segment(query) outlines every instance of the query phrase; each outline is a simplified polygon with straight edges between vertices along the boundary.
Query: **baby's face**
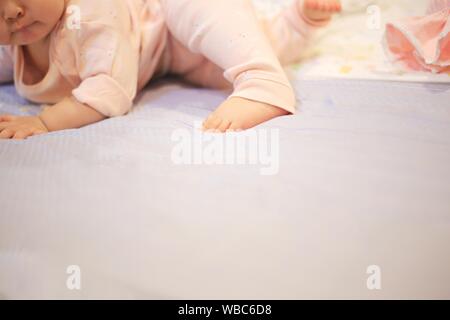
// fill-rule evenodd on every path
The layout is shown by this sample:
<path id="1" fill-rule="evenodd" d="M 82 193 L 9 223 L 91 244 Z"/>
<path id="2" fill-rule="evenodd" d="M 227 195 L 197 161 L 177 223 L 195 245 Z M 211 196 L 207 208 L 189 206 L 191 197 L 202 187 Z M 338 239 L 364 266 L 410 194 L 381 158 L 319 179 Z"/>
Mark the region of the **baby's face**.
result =
<path id="1" fill-rule="evenodd" d="M 28 45 L 40 41 L 50 34 L 50 33 L 64 14 L 66 0 L 0 0 L 0 45 Z"/>

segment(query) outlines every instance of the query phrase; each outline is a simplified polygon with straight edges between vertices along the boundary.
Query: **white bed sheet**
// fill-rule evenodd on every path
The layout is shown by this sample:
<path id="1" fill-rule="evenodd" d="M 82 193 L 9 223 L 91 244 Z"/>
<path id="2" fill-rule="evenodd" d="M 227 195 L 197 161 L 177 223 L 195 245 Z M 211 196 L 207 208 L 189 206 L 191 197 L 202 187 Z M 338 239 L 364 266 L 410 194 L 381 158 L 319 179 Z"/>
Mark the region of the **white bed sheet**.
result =
<path id="1" fill-rule="evenodd" d="M 259 166 L 175 166 L 171 160 L 173 130 L 181 128 L 190 129 L 227 96 L 223 93 L 204 89 L 195 89 L 172 83 L 159 83 L 145 92 L 132 113 L 126 117 L 108 120 L 82 129 L 59 132 L 22 141 L 0 141 L 0 296 L 7 298 L 347 298 L 450 298 L 450 258 L 448 248 L 450 241 L 450 115 L 448 86 L 412 84 L 407 88 L 390 83 L 335 81 L 301 81 L 296 87 L 303 102 L 300 114 L 273 120 L 260 128 L 280 129 L 280 171 L 276 176 L 260 176 Z M 0 93 L 0 111 L 19 111 L 24 102 L 16 97 L 12 88 L 1 88 Z M 69 291 L 66 286 L 66 267 L 79 264 L 82 271 L 82 291 Z M 366 286 L 368 265 L 379 265 L 382 271 L 382 291 L 369 291 Z M 35 113 L 38 107 L 29 107 L 20 112 Z"/>
<path id="2" fill-rule="evenodd" d="M 450 197 L 450 87 L 448 83 L 430 83 L 364 80 L 347 77 L 331 79 L 304 67 L 293 75 L 296 90 L 301 101 L 299 114 L 274 120 L 259 127 L 267 130 L 278 129 L 280 136 L 280 166 L 278 175 L 261 176 L 259 166 L 190 165 L 177 167 L 170 158 L 174 145 L 171 136 L 176 129 L 193 130 L 194 122 L 202 120 L 226 97 L 225 93 L 204 89 L 196 89 L 165 81 L 153 85 L 142 94 L 133 112 L 125 117 L 107 120 L 82 129 L 58 132 L 21 141 L 0 141 L 0 298 L 128 298 L 227 299 L 376 298 L 450 298 Z M 0 113 L 36 114 L 40 109 L 17 97 L 12 86 L 0 88 Z M 81 266 L 82 290 L 68 291 L 66 268 L 71 265 Z M 381 290 L 368 290 L 366 269 L 370 264 L 381 267 Z"/>

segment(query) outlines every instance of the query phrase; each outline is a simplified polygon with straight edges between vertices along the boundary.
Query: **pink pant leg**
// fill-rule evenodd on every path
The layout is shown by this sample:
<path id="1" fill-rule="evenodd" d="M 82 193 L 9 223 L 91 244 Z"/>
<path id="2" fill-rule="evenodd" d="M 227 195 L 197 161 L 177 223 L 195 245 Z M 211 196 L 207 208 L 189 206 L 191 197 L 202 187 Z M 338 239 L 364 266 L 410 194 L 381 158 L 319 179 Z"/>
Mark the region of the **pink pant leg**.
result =
<path id="1" fill-rule="evenodd" d="M 224 78 L 233 84 L 234 90 L 232 95 L 274 105 L 293 113 L 295 112 L 296 99 L 293 90 L 270 42 L 255 14 L 253 6 L 250 0 L 161 0 L 168 27 L 172 36 L 191 53 L 183 57 L 186 64 L 192 67 L 192 59 L 196 59 L 199 67 L 205 63 L 212 63 L 209 69 L 204 67 L 198 70 L 192 69 L 191 71 L 197 72 L 194 78 L 208 77 L 207 72 L 218 72 L 224 69 Z M 180 54 L 176 54 L 176 50 L 183 50 L 182 47 L 174 48 L 173 60 L 180 58 Z M 179 63 L 176 69 L 181 70 L 183 62 L 173 61 L 172 65 Z M 202 56 L 209 61 L 202 60 Z"/>
<path id="2" fill-rule="evenodd" d="M 170 61 L 169 73 L 179 75 L 185 80 L 193 84 L 198 86 L 216 89 L 225 89 L 232 90 L 232 84 L 223 77 L 224 70 L 209 60 L 201 54 L 191 52 L 191 51 L 178 40 L 173 35 L 169 34 L 168 41 Z"/>

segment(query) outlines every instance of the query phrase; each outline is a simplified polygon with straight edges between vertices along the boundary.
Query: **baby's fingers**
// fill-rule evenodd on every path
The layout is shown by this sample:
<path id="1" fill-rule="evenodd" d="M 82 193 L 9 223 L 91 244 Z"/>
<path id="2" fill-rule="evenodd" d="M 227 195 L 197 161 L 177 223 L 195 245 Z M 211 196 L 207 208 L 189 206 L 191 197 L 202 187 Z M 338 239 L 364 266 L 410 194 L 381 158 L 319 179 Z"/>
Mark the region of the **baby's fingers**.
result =
<path id="1" fill-rule="evenodd" d="M 1 131 L 5 129 L 10 126 L 11 126 L 11 124 L 7 122 L 0 122 L 0 131 Z"/>
<path id="2" fill-rule="evenodd" d="M 340 1 L 335 1 L 333 6 L 333 10 L 336 12 L 341 12 L 342 10 L 342 6 Z"/>
<path id="3" fill-rule="evenodd" d="M 40 135 L 48 133 L 48 132 L 41 130 L 37 130 L 32 133 L 33 136 Z"/>
<path id="4" fill-rule="evenodd" d="M 15 131 L 11 129 L 5 129 L 0 132 L 0 139 L 9 139 L 13 137 L 15 133 Z"/>
<path id="5" fill-rule="evenodd" d="M 16 131 L 12 138 L 15 139 L 22 140 L 32 135 L 33 135 L 34 130 L 32 129 L 22 129 L 17 131 Z"/>
<path id="6" fill-rule="evenodd" d="M 9 127 L 13 126 L 14 124 L 12 122 L 8 121 L 2 121 L 4 122 L 0 122 L 0 131 L 1 131 L 8 128 Z"/>
<path id="7" fill-rule="evenodd" d="M 1 115 L 0 116 L 0 122 L 5 122 L 14 121 L 16 118 L 16 116 L 9 115 L 5 114 Z"/>

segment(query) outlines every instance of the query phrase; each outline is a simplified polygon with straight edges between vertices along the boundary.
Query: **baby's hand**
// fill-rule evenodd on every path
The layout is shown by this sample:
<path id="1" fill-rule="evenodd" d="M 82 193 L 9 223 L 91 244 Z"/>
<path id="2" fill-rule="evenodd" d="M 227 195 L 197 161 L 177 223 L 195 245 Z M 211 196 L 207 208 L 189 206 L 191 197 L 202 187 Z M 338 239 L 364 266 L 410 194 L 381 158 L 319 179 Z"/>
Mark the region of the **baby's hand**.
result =
<path id="1" fill-rule="evenodd" d="M 47 128 L 40 118 L 36 116 L 20 116 L 4 115 L 0 115 L 0 139 L 24 139 L 30 136 L 46 133 L 49 132 Z"/>
<path id="2" fill-rule="evenodd" d="M 307 18 L 312 20 L 319 21 L 329 20 L 333 14 L 341 12 L 342 8 L 340 0 L 304 0 L 303 7 L 303 11 Z"/>

